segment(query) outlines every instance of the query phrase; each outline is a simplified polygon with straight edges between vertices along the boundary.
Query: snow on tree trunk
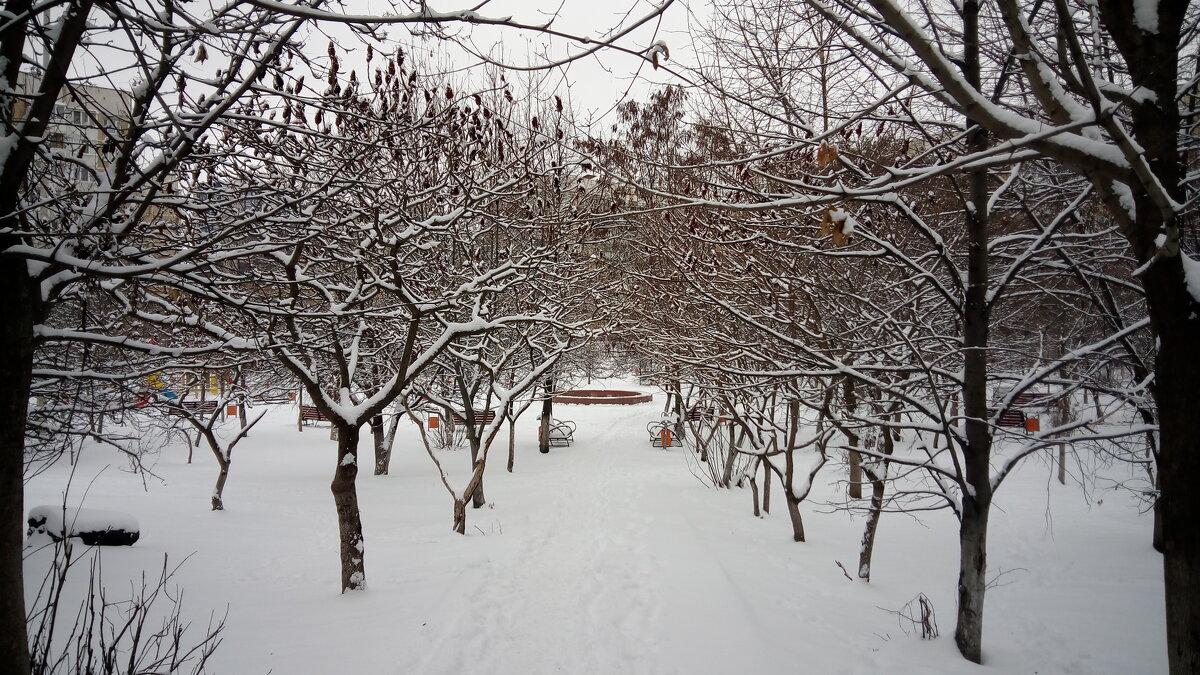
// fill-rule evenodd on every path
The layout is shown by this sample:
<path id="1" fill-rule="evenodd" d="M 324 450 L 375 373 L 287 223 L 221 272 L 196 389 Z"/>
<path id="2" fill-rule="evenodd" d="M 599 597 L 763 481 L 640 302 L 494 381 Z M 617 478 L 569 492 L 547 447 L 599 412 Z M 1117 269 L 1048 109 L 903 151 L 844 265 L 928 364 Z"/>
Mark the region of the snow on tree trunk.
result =
<path id="1" fill-rule="evenodd" d="M 341 584 L 342 592 L 365 589 L 366 583 L 362 526 L 356 488 L 358 469 L 357 449 L 359 437 L 359 427 L 339 423 L 335 423 L 338 428 L 338 460 L 331 488 L 337 513 L 340 545 L 341 573 Z"/>
<path id="2" fill-rule="evenodd" d="M 872 560 L 876 533 L 881 516 L 885 493 L 885 483 L 871 471 L 864 469 L 871 483 L 872 491 L 870 508 L 864 530 L 860 551 L 859 563 L 857 576 L 865 581 L 870 582 Z"/>

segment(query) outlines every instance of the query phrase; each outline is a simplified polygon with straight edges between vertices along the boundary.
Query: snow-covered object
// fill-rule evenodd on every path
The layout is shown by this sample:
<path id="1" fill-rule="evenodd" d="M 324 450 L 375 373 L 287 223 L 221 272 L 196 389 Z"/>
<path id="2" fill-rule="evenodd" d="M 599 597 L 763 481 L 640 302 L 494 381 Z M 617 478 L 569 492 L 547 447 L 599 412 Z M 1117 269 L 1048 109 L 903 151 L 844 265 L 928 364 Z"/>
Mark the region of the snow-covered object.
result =
<path id="1" fill-rule="evenodd" d="M 140 533 L 138 522 L 134 517 L 121 512 L 97 509 L 69 508 L 65 509 L 61 506 L 43 505 L 30 510 L 27 520 L 28 527 L 27 536 L 38 534 L 45 534 L 58 541 L 66 537 L 78 537 L 85 545 L 131 545 L 139 539 Z"/>
<path id="2" fill-rule="evenodd" d="M 1200 303 L 1200 262 L 1191 258 L 1180 251 L 1184 270 L 1186 283 L 1189 293 L 1195 302 Z"/>

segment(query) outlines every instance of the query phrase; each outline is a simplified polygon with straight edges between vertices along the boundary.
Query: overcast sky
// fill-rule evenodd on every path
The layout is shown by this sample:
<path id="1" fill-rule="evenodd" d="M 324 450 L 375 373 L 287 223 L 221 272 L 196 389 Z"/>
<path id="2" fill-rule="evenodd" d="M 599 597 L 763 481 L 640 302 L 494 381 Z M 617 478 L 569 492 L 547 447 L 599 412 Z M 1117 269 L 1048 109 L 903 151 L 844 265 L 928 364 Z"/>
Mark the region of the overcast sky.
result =
<path id="1" fill-rule="evenodd" d="M 602 118 L 620 97 L 627 94 L 643 99 L 656 82 L 672 81 L 670 75 L 655 71 L 644 60 L 606 48 L 595 55 L 538 75 L 546 78 L 547 88 L 566 88 L 576 108 L 585 117 Z M 554 29 L 601 40 L 617 28 L 630 25 L 653 11 L 664 0 L 492 0 L 478 11 L 489 17 L 511 16 L 524 23 L 543 22 L 555 15 Z M 622 38 L 620 45 L 642 51 L 659 39 L 667 43 L 673 61 L 691 61 L 690 28 L 697 28 L 707 14 L 708 0 L 676 0 L 661 16 Z M 544 35 L 508 30 L 477 29 L 472 40 L 479 50 L 514 64 L 544 62 L 546 54 L 555 59 L 582 52 L 583 46 L 563 41 L 550 42 Z M 472 0 L 441 0 L 430 4 L 437 10 L 444 11 L 470 6 Z M 384 0 L 361 0 L 370 11 L 386 11 L 390 5 Z"/>

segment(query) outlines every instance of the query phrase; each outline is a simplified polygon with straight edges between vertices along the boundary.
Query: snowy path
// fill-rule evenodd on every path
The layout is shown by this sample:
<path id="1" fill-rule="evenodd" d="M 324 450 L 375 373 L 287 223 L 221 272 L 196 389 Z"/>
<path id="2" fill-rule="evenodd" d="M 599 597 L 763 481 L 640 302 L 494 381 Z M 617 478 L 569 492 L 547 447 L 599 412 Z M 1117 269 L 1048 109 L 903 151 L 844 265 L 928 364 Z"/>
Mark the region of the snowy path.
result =
<path id="1" fill-rule="evenodd" d="M 641 408 L 565 409 L 563 414 L 606 421 L 581 427 L 580 439 L 572 448 L 552 450 L 556 460 L 569 456 L 569 472 L 553 484 L 547 481 L 535 512 L 526 523 L 526 532 L 504 532 L 521 540 L 515 551 L 503 558 L 490 560 L 442 612 L 449 624 L 436 634 L 431 648 L 410 672 L 480 672 L 499 649 L 506 654 L 505 672 L 636 673 L 652 674 L 710 672 L 736 668 L 743 659 L 733 654 L 723 665 L 721 655 L 693 647 L 729 643 L 744 645 L 754 636 L 730 634 L 727 626 L 752 626 L 722 577 L 723 572 L 698 542 L 686 517 L 662 511 L 664 489 L 694 487 L 694 480 L 683 469 L 678 455 L 650 449 L 642 436 L 648 410 Z M 526 464 L 545 458 L 535 457 L 525 457 Z"/>
<path id="2" fill-rule="evenodd" d="M 324 429 L 295 430 L 295 408 L 278 407 L 236 451 L 223 513 L 207 510 L 215 469 L 212 457 L 199 450 L 192 465 L 181 447 L 166 448 L 145 485 L 105 447 L 85 451 L 68 503 L 97 507 L 135 514 L 144 534 L 135 547 L 104 551 L 105 583 L 117 593 L 147 570 L 191 556 L 175 580 L 187 590 L 186 614 L 198 628 L 229 607 L 227 626 L 211 672 L 233 675 L 547 675 L 796 673 L 864 675 L 881 672 L 940 674 L 981 672 L 957 656 L 953 644 L 956 527 L 950 514 L 887 515 L 880 529 L 872 584 L 846 580 L 836 563 L 853 570 L 863 520 L 819 505 L 843 491 L 836 468 L 817 480 L 813 503 L 803 506 L 808 543 L 794 544 L 778 492 L 769 518 L 752 518 L 749 491 L 707 489 L 688 471 L 688 450 L 650 448 L 644 428 L 662 409 L 659 402 L 633 406 L 559 406 L 555 415 L 579 423 L 574 446 L 537 453 L 533 414 L 518 423 L 516 472 L 505 473 L 506 431 L 493 451 L 486 479 L 487 508 L 468 511 L 468 537 L 450 532 L 451 504 L 410 424 L 402 427 L 390 476 L 358 479 L 366 540 L 367 592 L 346 596 L 337 593 L 336 524 L 328 489 L 335 453 Z M 1153 673 L 1165 670 L 1161 561 L 1148 546 L 1149 520 L 1126 494 L 1049 483 L 1049 469 L 1034 462 L 1001 490 L 993 520 L 988 568 L 1006 576 L 988 596 L 984 654 L 988 673 Z M 931 597 L 943 637 L 928 643 L 903 633 L 893 613 L 921 592 Z M 65 462 L 28 483 L 27 507 L 59 503 L 70 469 Z M 460 486 L 470 465 L 466 451 L 442 454 L 455 484 Z M 26 578 L 39 580 L 49 564 L 44 551 L 26 557 Z"/>

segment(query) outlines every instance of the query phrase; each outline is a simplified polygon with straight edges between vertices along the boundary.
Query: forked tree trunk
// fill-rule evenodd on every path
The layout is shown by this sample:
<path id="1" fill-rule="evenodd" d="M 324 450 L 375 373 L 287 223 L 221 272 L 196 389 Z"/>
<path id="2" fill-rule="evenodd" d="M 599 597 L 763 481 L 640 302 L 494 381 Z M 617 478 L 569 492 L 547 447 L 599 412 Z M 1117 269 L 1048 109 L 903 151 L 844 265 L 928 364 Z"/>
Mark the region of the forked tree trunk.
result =
<path id="1" fill-rule="evenodd" d="M 223 489 L 226 483 L 229 473 L 229 466 L 230 462 L 224 459 L 218 450 L 216 454 L 219 467 L 219 472 L 211 500 L 212 510 L 223 510 Z"/>
<path id="2" fill-rule="evenodd" d="M 486 503 L 484 492 L 482 470 L 481 453 L 478 442 L 473 440 L 471 449 L 472 463 L 473 468 L 478 472 L 479 476 L 471 493 L 472 507 L 476 509 L 482 508 Z"/>
<path id="3" fill-rule="evenodd" d="M 803 522 L 799 507 L 800 501 L 792 496 L 790 488 L 785 493 L 785 500 L 787 505 L 789 516 L 793 531 L 794 542 L 805 542 L 805 535 Z"/>
<path id="4" fill-rule="evenodd" d="M 358 472 L 357 448 L 359 437 L 359 427 L 335 421 L 338 432 L 338 459 L 331 487 L 338 519 L 341 567 L 341 578 L 342 592 L 365 589 L 366 583 L 364 557 L 364 544 L 360 512 L 356 489 L 356 479 Z"/>
<path id="5" fill-rule="evenodd" d="M 388 475 L 390 470 L 390 462 L 392 455 L 396 434 L 402 415 L 400 414 L 394 414 L 387 426 L 382 443 L 382 454 L 376 456 L 375 475 Z"/>
<path id="6" fill-rule="evenodd" d="M 466 501 L 475 499 L 476 493 L 482 494 L 482 484 L 485 465 L 484 461 L 476 461 L 473 471 L 461 499 L 455 499 L 453 519 L 453 530 L 460 534 L 465 534 L 466 522 Z"/>
<path id="7" fill-rule="evenodd" d="M 723 468 L 720 487 L 729 488 L 731 487 L 733 471 L 738 453 L 735 438 L 735 428 L 730 424 L 729 443 L 729 448 L 728 453 L 725 458 L 725 464 Z"/>
<path id="8" fill-rule="evenodd" d="M 466 523 L 466 500 L 462 499 L 455 499 L 453 506 L 453 529 L 457 534 L 465 535 Z"/>

